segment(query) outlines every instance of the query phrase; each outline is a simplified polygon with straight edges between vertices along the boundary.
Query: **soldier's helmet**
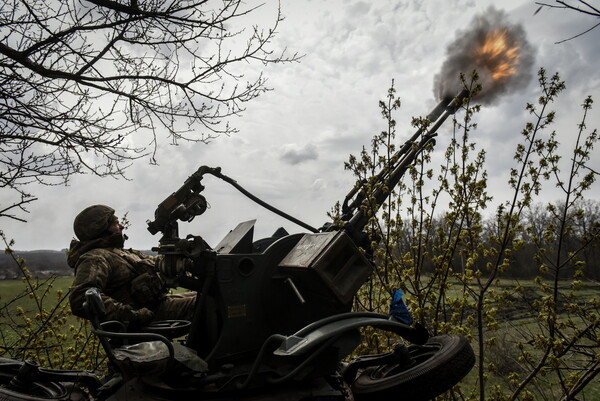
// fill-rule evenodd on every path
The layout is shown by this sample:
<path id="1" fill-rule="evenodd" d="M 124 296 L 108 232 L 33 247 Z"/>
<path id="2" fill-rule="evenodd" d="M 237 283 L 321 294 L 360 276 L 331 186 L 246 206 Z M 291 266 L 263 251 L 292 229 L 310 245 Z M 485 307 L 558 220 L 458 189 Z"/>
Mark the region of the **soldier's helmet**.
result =
<path id="1" fill-rule="evenodd" d="M 109 206 L 103 205 L 94 205 L 86 208 L 76 216 L 73 227 L 77 238 L 81 241 L 89 241 L 101 237 L 117 218 L 114 214 L 115 210 Z"/>

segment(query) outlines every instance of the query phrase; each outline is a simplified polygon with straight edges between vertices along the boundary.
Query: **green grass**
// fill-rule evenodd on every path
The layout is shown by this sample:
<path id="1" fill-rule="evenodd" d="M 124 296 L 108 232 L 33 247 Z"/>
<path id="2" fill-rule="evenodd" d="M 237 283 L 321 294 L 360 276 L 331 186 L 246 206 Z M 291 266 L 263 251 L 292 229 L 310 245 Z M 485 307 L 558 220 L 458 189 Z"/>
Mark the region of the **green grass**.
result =
<path id="1" fill-rule="evenodd" d="M 68 291 L 72 281 L 73 277 L 53 277 L 44 279 L 31 279 L 28 283 L 23 280 L 6 280 L 0 281 L 0 328 L 2 336 L 3 347 L 15 344 L 19 337 L 28 329 L 32 330 L 39 325 L 37 317 L 40 316 L 40 311 L 52 311 Z M 64 324 L 65 328 L 76 323 L 78 319 L 73 316 L 69 316 Z M 37 299 L 32 294 L 31 287 L 36 288 Z M 31 320 L 35 323 L 27 323 Z"/>
<path id="2" fill-rule="evenodd" d="M 6 317 L 3 312 L 8 308 L 10 311 L 14 311 L 18 306 L 27 312 L 35 311 L 39 310 L 33 297 L 26 295 L 30 292 L 29 287 L 23 280 L 0 280 L 0 325 Z M 44 300 L 42 306 L 46 308 L 50 308 L 54 306 L 59 298 L 57 294 L 59 292 L 66 294 L 70 287 L 74 277 L 67 277 L 55 277 L 44 279 L 33 279 L 32 282 L 38 284 L 41 289 L 47 289 L 48 293 Z M 185 289 L 179 288 L 173 291 L 178 292 L 189 291 Z"/>
<path id="3" fill-rule="evenodd" d="M 542 350 L 533 346 L 533 340 L 536 335 L 544 336 L 547 332 L 547 323 L 540 321 L 540 312 L 535 307 L 534 301 L 552 293 L 542 291 L 539 284 L 531 280 L 500 280 L 491 287 L 497 293 L 509 294 L 502 297 L 502 302 L 493 302 L 488 306 L 498 308 L 497 319 L 498 327 L 494 329 L 485 329 L 485 340 L 495 339 L 495 345 L 486 345 L 486 399 L 492 395 L 490 390 L 492 386 L 497 386 L 507 392 L 515 387 L 506 379 L 511 372 L 518 372 L 522 381 L 532 369 L 520 359 L 519 344 L 523 344 L 524 349 L 531 353 L 534 364 L 542 358 Z M 566 302 L 576 303 L 581 306 L 600 296 L 598 283 L 592 282 L 583 282 L 574 290 L 571 286 L 572 281 L 560 281 L 558 285 L 559 295 L 557 320 L 559 324 L 572 319 L 580 328 L 588 324 L 579 317 L 570 313 L 565 306 Z M 544 373 L 536 376 L 536 385 L 527 388 L 534 391 L 534 400 L 559 400 L 563 395 L 557 380 L 556 374 L 544 367 Z M 577 396 L 577 400 L 600 400 L 600 381 L 597 377 Z M 477 365 L 462 382 L 462 389 L 476 389 L 479 385 L 478 367 Z M 472 345 L 476 354 L 480 353 L 478 348 L 479 340 L 474 328 Z M 586 343 L 590 348 L 590 352 L 600 352 L 598 344 L 590 340 Z M 461 294 L 453 287 L 451 296 L 460 298 Z M 563 332 L 573 336 L 573 331 L 563 327 Z M 489 364 L 494 364 L 496 371 L 489 370 Z M 549 282 L 545 282 L 550 288 L 555 284 Z M 566 301 L 572 291 L 574 296 Z M 521 287 L 517 292 L 516 287 Z"/>
<path id="4" fill-rule="evenodd" d="M 27 295 L 29 292 L 29 286 L 22 280 L 0 280 L 0 310 L 4 310 L 7 306 L 14 310 L 17 307 L 21 307 L 26 311 L 31 311 L 37 308 L 34 298 Z M 59 298 L 55 295 L 57 291 L 61 290 L 66 294 L 73 280 L 73 277 L 54 277 L 46 279 L 33 279 L 32 282 L 37 284 L 42 288 L 48 287 L 52 293 L 48 293 L 48 302 L 55 302 Z"/>

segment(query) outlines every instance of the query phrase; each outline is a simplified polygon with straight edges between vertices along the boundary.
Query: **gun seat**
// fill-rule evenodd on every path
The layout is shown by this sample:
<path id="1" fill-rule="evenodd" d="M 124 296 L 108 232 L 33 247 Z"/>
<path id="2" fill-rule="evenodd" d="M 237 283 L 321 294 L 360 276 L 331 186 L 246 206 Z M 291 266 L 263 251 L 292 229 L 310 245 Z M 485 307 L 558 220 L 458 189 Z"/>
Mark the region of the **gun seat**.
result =
<path id="1" fill-rule="evenodd" d="M 179 343 L 174 343 L 168 338 L 160 334 L 145 332 L 127 332 L 125 323 L 117 321 L 109 321 L 101 322 L 101 318 L 105 316 L 105 308 L 98 289 L 92 287 L 86 291 L 84 307 L 92 325 L 92 331 L 98 338 L 111 364 L 125 377 L 148 375 L 159 376 L 167 373 L 171 375 L 187 372 L 192 373 L 202 373 L 207 371 L 207 363 L 203 360 L 192 350 Z M 125 345 L 115 346 L 109 340 L 116 340 Z"/>

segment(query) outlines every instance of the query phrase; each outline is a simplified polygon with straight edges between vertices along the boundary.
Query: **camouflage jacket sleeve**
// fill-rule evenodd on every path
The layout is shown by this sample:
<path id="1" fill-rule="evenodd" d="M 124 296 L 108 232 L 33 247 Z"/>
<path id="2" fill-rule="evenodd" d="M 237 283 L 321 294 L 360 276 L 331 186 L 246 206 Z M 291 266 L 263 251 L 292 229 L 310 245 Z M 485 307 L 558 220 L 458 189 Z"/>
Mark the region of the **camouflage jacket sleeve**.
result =
<path id="1" fill-rule="evenodd" d="M 119 263 L 119 258 L 115 255 L 106 250 L 95 250 L 86 253 L 80 257 L 70 295 L 70 303 L 73 314 L 82 317 L 87 318 L 83 305 L 85 301 L 85 293 L 88 288 L 95 287 L 99 289 L 106 308 L 106 314 L 103 320 L 113 320 L 128 321 L 134 318 L 134 309 L 128 299 L 128 283 L 135 277 L 135 273 L 123 263 Z"/>

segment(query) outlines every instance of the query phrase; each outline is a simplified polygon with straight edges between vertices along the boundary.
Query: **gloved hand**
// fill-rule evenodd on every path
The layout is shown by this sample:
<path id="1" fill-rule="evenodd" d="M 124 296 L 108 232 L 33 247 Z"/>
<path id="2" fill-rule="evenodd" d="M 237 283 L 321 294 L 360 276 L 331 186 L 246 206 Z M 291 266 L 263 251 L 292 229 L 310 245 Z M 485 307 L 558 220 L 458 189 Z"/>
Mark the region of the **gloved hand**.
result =
<path id="1" fill-rule="evenodd" d="M 133 310 L 130 312 L 132 313 L 131 322 L 137 324 L 135 325 L 143 326 L 151 322 L 153 318 L 154 314 L 152 311 L 144 307 L 144 308 Z"/>

